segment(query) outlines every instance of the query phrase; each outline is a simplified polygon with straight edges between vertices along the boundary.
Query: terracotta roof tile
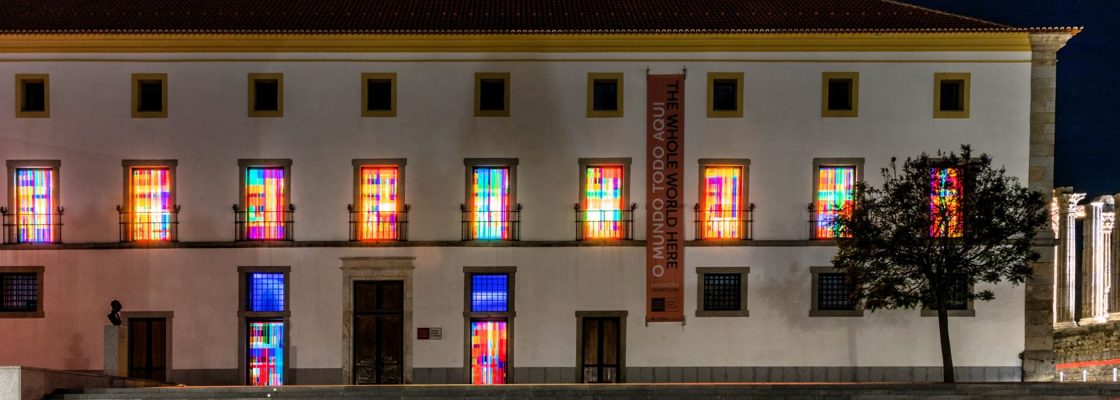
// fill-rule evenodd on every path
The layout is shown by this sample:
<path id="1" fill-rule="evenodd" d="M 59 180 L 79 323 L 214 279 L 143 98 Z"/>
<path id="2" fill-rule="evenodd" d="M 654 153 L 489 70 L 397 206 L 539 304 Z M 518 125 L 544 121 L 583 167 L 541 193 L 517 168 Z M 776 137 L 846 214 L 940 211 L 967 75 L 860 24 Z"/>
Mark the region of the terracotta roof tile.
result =
<path id="1" fill-rule="evenodd" d="M 5 0 L 0 12 L 0 32 L 116 32 L 125 33 L 224 32 L 257 33 L 280 32 L 361 33 L 518 33 L 556 32 L 560 33 L 755 32 L 920 31 L 956 31 L 1023 30 L 1001 24 L 919 7 L 891 0 Z"/>

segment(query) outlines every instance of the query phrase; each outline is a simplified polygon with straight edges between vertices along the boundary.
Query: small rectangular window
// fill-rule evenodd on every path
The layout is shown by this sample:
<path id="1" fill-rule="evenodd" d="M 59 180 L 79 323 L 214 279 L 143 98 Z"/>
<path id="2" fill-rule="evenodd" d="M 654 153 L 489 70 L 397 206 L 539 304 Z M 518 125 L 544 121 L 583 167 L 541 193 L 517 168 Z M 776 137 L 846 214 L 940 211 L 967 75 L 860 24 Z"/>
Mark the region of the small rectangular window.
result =
<path id="1" fill-rule="evenodd" d="M 509 116 L 510 112 L 510 73 L 477 73 L 475 79 L 475 116 Z"/>
<path id="2" fill-rule="evenodd" d="M 588 76 L 588 104 L 587 117 L 623 117 L 623 74 L 619 73 L 590 73 Z"/>
<path id="3" fill-rule="evenodd" d="M 365 117 L 392 117 L 396 116 L 396 73 L 362 73 L 362 79 L 363 83 L 362 90 L 362 97 L 363 101 L 362 114 Z"/>
<path id="4" fill-rule="evenodd" d="M 747 309 L 747 277 L 750 271 L 750 267 L 697 267 L 696 271 L 698 276 L 698 297 L 696 317 L 745 317 L 750 315 Z"/>
<path id="5" fill-rule="evenodd" d="M 973 288 L 966 275 L 960 274 L 951 274 L 952 282 L 948 290 L 945 306 L 948 316 L 957 317 L 975 317 L 975 312 L 973 305 L 973 300 L 971 297 Z M 936 305 L 923 305 L 921 312 L 921 316 L 926 317 L 937 317 Z"/>
<path id="6" fill-rule="evenodd" d="M 934 118 L 970 118 L 970 73 L 935 73 L 934 86 L 935 93 L 934 104 Z"/>
<path id="7" fill-rule="evenodd" d="M 254 272 L 248 274 L 248 297 L 248 311 L 255 312 L 281 312 L 285 310 L 284 294 L 285 284 L 285 274 L 280 272 Z"/>
<path id="8" fill-rule="evenodd" d="M 810 267 L 812 282 L 811 306 L 809 313 L 809 317 L 861 317 L 864 312 L 863 307 L 852 299 L 852 286 L 848 283 L 846 274 L 834 267 Z"/>
<path id="9" fill-rule="evenodd" d="M 249 75 L 249 117 L 283 117 L 283 75 L 278 73 L 255 73 Z"/>
<path id="10" fill-rule="evenodd" d="M 471 289 L 471 312 L 508 312 L 508 275 L 504 274 L 475 274 L 472 276 Z"/>
<path id="11" fill-rule="evenodd" d="M 825 72 L 822 78 L 822 117 L 858 117 L 858 95 L 859 77 L 857 72 Z"/>
<path id="12" fill-rule="evenodd" d="M 38 274 L 31 272 L 25 273 L 0 273 L 0 318 L 4 313 L 23 312 L 34 312 L 38 310 L 39 306 L 39 290 Z"/>
<path id="13" fill-rule="evenodd" d="M 16 117 L 21 118 L 42 118 L 49 117 L 50 102 L 49 75 L 45 74 L 17 74 L 15 78 L 16 82 Z"/>
<path id="14" fill-rule="evenodd" d="M 743 116 L 743 73 L 708 73 L 708 117 L 713 118 L 737 118 Z"/>
<path id="15" fill-rule="evenodd" d="M 133 95 L 132 118 L 163 118 L 167 117 L 167 74 L 132 74 Z"/>

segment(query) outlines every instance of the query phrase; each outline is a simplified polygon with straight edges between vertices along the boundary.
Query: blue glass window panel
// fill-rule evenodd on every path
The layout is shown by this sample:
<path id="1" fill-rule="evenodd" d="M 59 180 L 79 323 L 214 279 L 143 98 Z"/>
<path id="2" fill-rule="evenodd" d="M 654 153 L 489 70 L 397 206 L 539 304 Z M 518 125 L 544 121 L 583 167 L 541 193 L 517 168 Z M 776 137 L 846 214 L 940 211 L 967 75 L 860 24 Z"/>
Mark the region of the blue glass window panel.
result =
<path id="1" fill-rule="evenodd" d="M 248 311 L 257 312 L 279 312 L 285 310 L 284 295 L 284 273 L 249 273 L 249 288 Z"/>
<path id="2" fill-rule="evenodd" d="M 472 276 L 471 297 L 471 310 L 474 312 L 504 312 L 508 311 L 508 275 L 504 274 L 477 274 Z"/>

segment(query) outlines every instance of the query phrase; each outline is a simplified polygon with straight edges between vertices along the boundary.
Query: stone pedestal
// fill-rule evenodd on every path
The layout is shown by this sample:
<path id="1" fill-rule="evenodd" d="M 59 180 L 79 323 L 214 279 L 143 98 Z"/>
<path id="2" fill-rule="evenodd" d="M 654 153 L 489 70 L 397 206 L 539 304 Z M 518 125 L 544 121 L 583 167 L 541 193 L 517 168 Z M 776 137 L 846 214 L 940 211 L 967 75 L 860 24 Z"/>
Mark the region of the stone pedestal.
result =
<path id="1" fill-rule="evenodd" d="M 124 376 L 120 372 L 119 367 L 124 360 L 121 356 L 122 352 L 121 335 L 121 326 L 110 325 L 106 325 L 103 330 L 104 334 L 103 343 L 103 370 L 104 374 L 114 376 Z"/>

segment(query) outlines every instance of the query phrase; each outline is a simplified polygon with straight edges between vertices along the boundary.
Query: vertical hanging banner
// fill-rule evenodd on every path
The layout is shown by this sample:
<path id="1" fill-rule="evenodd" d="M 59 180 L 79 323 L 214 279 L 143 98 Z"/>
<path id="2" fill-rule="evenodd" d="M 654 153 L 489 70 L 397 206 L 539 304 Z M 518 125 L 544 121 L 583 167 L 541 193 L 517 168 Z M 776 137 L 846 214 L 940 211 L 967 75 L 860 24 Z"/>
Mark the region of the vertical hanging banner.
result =
<path id="1" fill-rule="evenodd" d="M 683 321 L 684 289 L 684 201 L 683 196 L 684 128 L 684 75 L 648 75 L 647 80 L 647 105 L 646 232 L 647 247 L 646 262 L 646 322 Z"/>

